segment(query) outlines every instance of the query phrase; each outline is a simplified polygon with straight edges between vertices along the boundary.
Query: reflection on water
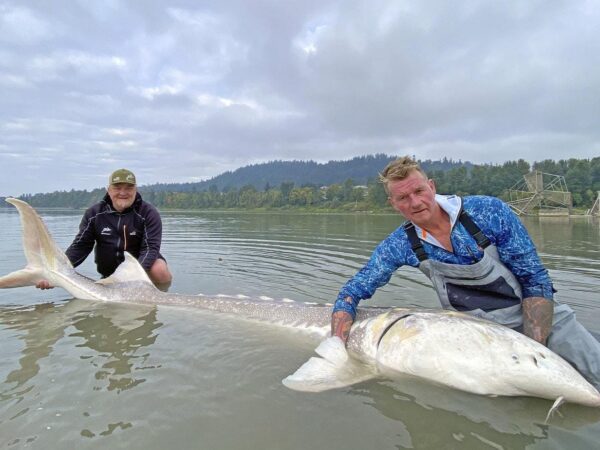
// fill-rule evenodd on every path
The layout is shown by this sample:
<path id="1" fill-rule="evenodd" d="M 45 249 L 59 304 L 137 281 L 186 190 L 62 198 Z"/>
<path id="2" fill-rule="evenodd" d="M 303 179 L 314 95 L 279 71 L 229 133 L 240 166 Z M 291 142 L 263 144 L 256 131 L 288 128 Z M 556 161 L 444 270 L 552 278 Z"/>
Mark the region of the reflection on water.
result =
<path id="1" fill-rule="evenodd" d="M 23 339 L 24 345 L 19 361 L 20 367 L 12 371 L 7 375 L 3 385 L 9 385 L 8 389 L 0 391 L 0 402 L 13 399 L 22 400 L 24 395 L 31 390 L 31 386 L 25 386 L 28 381 L 39 373 L 39 361 L 50 354 L 54 345 L 64 334 L 65 325 L 60 324 L 53 312 L 57 308 L 52 304 L 39 304 L 32 307 L 11 309 L 0 308 L 0 323 L 6 326 L 7 330 L 25 331 L 24 335 L 19 332 L 19 339 Z"/>
<path id="2" fill-rule="evenodd" d="M 509 412 L 495 404 L 491 409 L 485 401 L 495 402 L 486 398 L 474 399 L 463 393 L 450 393 L 451 399 L 447 397 L 448 392 L 434 386 L 420 386 L 413 379 L 400 383 L 401 388 L 385 382 L 381 382 L 374 386 L 370 384 L 369 389 L 357 389 L 354 394 L 368 398 L 367 404 L 375 408 L 385 416 L 403 423 L 409 431 L 412 448 L 478 448 L 484 444 L 497 448 L 503 448 L 508 442 L 512 448 L 523 448 L 535 442 L 536 438 L 544 438 L 544 431 L 541 427 L 533 425 L 525 434 L 512 419 L 504 415 Z M 497 418 L 503 423 L 510 421 L 513 429 L 498 429 Z M 525 406 L 520 399 L 515 399 L 517 411 Z M 418 390 L 416 396 L 409 394 L 416 383 Z M 478 408 L 474 414 L 470 414 L 475 404 Z M 488 418 L 485 413 L 491 413 Z M 464 400 L 470 400 L 470 404 Z"/>
<path id="3" fill-rule="evenodd" d="M 407 378 L 396 382 L 386 381 L 370 383 L 355 388 L 352 394 L 366 399 L 365 403 L 373 407 L 387 417 L 400 422 L 407 428 L 411 442 L 410 448 L 446 448 L 450 449 L 479 448 L 486 446 L 493 448 L 524 448 L 537 442 L 543 448 L 549 437 L 551 425 L 544 423 L 550 404 L 544 400 L 529 398 L 490 398 L 447 389 L 426 383 L 415 379 Z M 550 422 L 553 427 L 559 427 L 571 440 L 570 448 L 593 448 L 597 435 L 580 436 L 581 445 L 573 445 L 577 431 L 586 426 L 600 422 L 600 410 L 572 405 L 561 407 L 562 414 L 553 416 Z"/>
<path id="4" fill-rule="evenodd" d="M 95 374 L 96 380 L 107 380 L 107 385 L 106 389 L 110 391 L 114 389 L 120 391 L 132 388 L 146 380 L 142 377 L 134 378 L 133 367 L 136 373 L 156 367 L 145 364 L 150 354 L 139 349 L 151 346 L 155 341 L 158 335 L 152 333 L 162 325 L 156 318 L 156 308 L 152 308 L 147 314 L 139 316 L 139 311 L 133 310 L 134 314 L 127 317 L 126 310 L 117 310 L 118 316 L 111 318 L 102 313 L 83 317 L 72 324 L 78 331 L 68 336 L 81 338 L 85 341 L 77 346 L 95 351 L 88 355 L 82 355 L 81 359 L 89 360 L 92 366 L 99 369 Z M 102 389 L 97 386 L 96 390 Z"/>
<path id="5" fill-rule="evenodd" d="M 163 325 L 158 321 L 156 308 L 121 306 L 77 300 L 59 304 L 39 304 L 32 307 L 0 308 L 0 324 L 23 344 L 18 368 L 11 370 L 6 376 L 0 392 L 0 406 L 9 413 L 9 422 L 29 412 L 47 381 L 43 376 L 38 382 L 43 386 L 36 386 L 38 374 L 45 358 L 49 359 L 62 338 L 68 339 L 67 347 L 85 349 L 84 353 L 79 355 L 79 359 L 86 362 L 92 370 L 95 383 L 90 388 L 94 391 L 113 391 L 120 392 L 131 389 L 144 382 L 146 371 L 157 367 L 146 362 L 150 355 L 149 348 L 159 336 L 154 332 Z M 126 429 L 133 425 L 127 422 L 107 423 L 105 430 L 98 433 L 102 436 L 110 435 L 116 429 Z M 69 376 L 71 370 L 58 367 L 53 370 L 59 376 Z M 94 432 L 84 428 L 80 435 L 87 437 L 95 436 Z M 76 361 L 68 360 L 69 367 L 76 366 Z M 86 395 L 79 387 L 79 395 Z M 82 414 L 89 418 L 89 411 Z M 72 352 L 71 357 L 76 358 L 76 353 Z M 36 409 L 42 411 L 43 406 Z M 9 412 L 17 410 L 14 414 Z"/>
<path id="6" fill-rule="evenodd" d="M 60 289 L 42 292 L 31 288 L 0 291 L 0 422 L 0 448 L 199 448 L 222 449 L 270 448 L 285 449 L 326 448 L 360 449 L 433 448 L 468 449 L 491 448 L 593 448 L 600 439 L 600 410 L 565 404 L 547 425 L 543 422 L 552 402 L 525 398 L 487 398 L 458 392 L 410 379 L 395 382 L 375 380 L 342 390 L 313 395 L 289 391 L 279 383 L 312 355 L 316 342 L 289 331 L 208 313 L 72 300 Z M 305 301 L 332 302 L 342 284 L 365 263 L 377 243 L 400 224 L 398 216 L 204 213 L 163 213 L 165 237 L 163 251 L 175 276 L 170 292 L 261 295 Z M 554 281 L 559 299 L 572 305 L 586 326 L 600 333 L 600 228 L 597 222 L 580 219 L 538 220 L 525 220 Z M 417 270 L 403 268 L 366 304 L 435 307 L 438 303 L 427 279 Z M 24 267 L 17 214 L 0 211 L 0 226 L 4 231 L 0 246 L 0 275 Z M 63 248 L 67 246 L 80 220 L 80 212 L 44 214 L 48 227 Z M 91 257 L 81 269 L 87 276 L 95 273 Z"/>

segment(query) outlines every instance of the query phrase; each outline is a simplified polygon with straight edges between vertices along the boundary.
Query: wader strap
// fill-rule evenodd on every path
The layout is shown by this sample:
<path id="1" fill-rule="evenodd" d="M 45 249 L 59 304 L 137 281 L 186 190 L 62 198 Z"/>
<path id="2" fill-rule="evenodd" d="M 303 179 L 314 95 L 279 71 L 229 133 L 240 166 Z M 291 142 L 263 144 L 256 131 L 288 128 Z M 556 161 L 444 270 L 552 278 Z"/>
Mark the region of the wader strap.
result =
<path id="1" fill-rule="evenodd" d="M 413 251 L 416 255 L 420 262 L 424 261 L 428 259 L 428 257 L 424 249 L 421 241 L 417 235 L 416 230 L 414 226 L 411 222 L 406 222 L 404 226 L 405 230 Z"/>
<path id="2" fill-rule="evenodd" d="M 481 230 L 464 210 L 461 209 L 459 216 L 459 220 L 472 237 L 475 239 L 478 245 L 481 249 L 485 249 L 487 247 L 491 244 L 490 240 L 487 238 Z"/>

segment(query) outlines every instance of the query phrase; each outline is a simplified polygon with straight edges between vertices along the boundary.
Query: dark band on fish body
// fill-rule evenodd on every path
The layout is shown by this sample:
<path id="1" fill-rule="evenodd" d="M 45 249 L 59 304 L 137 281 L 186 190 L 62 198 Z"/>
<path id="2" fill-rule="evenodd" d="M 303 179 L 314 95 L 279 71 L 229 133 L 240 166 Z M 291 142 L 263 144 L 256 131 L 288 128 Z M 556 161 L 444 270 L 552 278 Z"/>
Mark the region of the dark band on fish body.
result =
<path id="1" fill-rule="evenodd" d="M 379 348 L 381 342 L 386 333 L 398 322 L 401 320 L 413 315 L 413 314 L 408 313 L 397 318 L 389 324 L 387 326 L 384 330 L 382 334 L 380 336 L 377 343 L 377 348 Z"/>

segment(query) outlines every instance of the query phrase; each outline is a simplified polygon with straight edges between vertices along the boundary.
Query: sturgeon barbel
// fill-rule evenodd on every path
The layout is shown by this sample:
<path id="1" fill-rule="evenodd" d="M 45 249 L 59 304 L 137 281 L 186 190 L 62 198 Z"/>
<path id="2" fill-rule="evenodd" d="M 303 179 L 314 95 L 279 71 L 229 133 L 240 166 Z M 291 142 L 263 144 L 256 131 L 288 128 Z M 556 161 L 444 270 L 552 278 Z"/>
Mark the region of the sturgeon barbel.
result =
<path id="1" fill-rule="evenodd" d="M 321 357 L 312 357 L 294 373 L 283 380 L 284 384 L 292 389 L 317 392 L 349 385 L 381 375 L 393 378 L 412 376 L 464 391 L 483 395 L 530 396 L 571 402 L 594 407 L 600 406 L 600 393 L 563 359 L 544 346 L 509 328 L 453 311 L 373 307 L 359 309 L 347 343 L 349 359 L 338 338 L 327 339 L 315 350 Z M 96 282 L 77 273 L 62 250 L 56 244 L 36 211 L 24 201 L 8 198 L 8 202 L 16 207 L 21 217 L 23 245 L 27 261 L 26 267 L 0 278 L 0 289 L 34 285 L 43 278 L 62 288 L 78 299 L 204 309 L 231 314 L 238 318 L 256 320 L 318 334 L 322 338 L 328 336 L 331 317 L 331 306 L 239 296 L 182 295 L 162 292 L 153 285 L 144 270 L 133 256 L 126 254 L 125 260 L 111 277 Z"/>

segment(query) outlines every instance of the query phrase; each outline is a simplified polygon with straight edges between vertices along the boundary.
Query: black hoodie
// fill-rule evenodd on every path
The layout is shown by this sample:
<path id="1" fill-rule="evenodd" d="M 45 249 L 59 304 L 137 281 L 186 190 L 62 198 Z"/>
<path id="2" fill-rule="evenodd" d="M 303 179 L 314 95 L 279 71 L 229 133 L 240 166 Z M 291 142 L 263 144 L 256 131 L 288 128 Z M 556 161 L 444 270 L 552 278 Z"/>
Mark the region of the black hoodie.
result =
<path id="1" fill-rule="evenodd" d="M 78 233 L 73 242 L 66 251 L 66 255 L 75 268 L 83 262 L 95 246 L 95 262 L 99 273 L 106 277 L 110 276 L 124 259 L 124 251 L 128 252 L 138 259 L 143 268 L 148 271 L 157 258 L 165 259 L 160 254 L 162 231 L 162 224 L 160 216 L 155 207 L 142 200 L 141 196 L 138 192 L 132 206 L 120 213 L 114 209 L 111 199 L 107 193 L 102 201 L 87 209 L 82 219 Z"/>

